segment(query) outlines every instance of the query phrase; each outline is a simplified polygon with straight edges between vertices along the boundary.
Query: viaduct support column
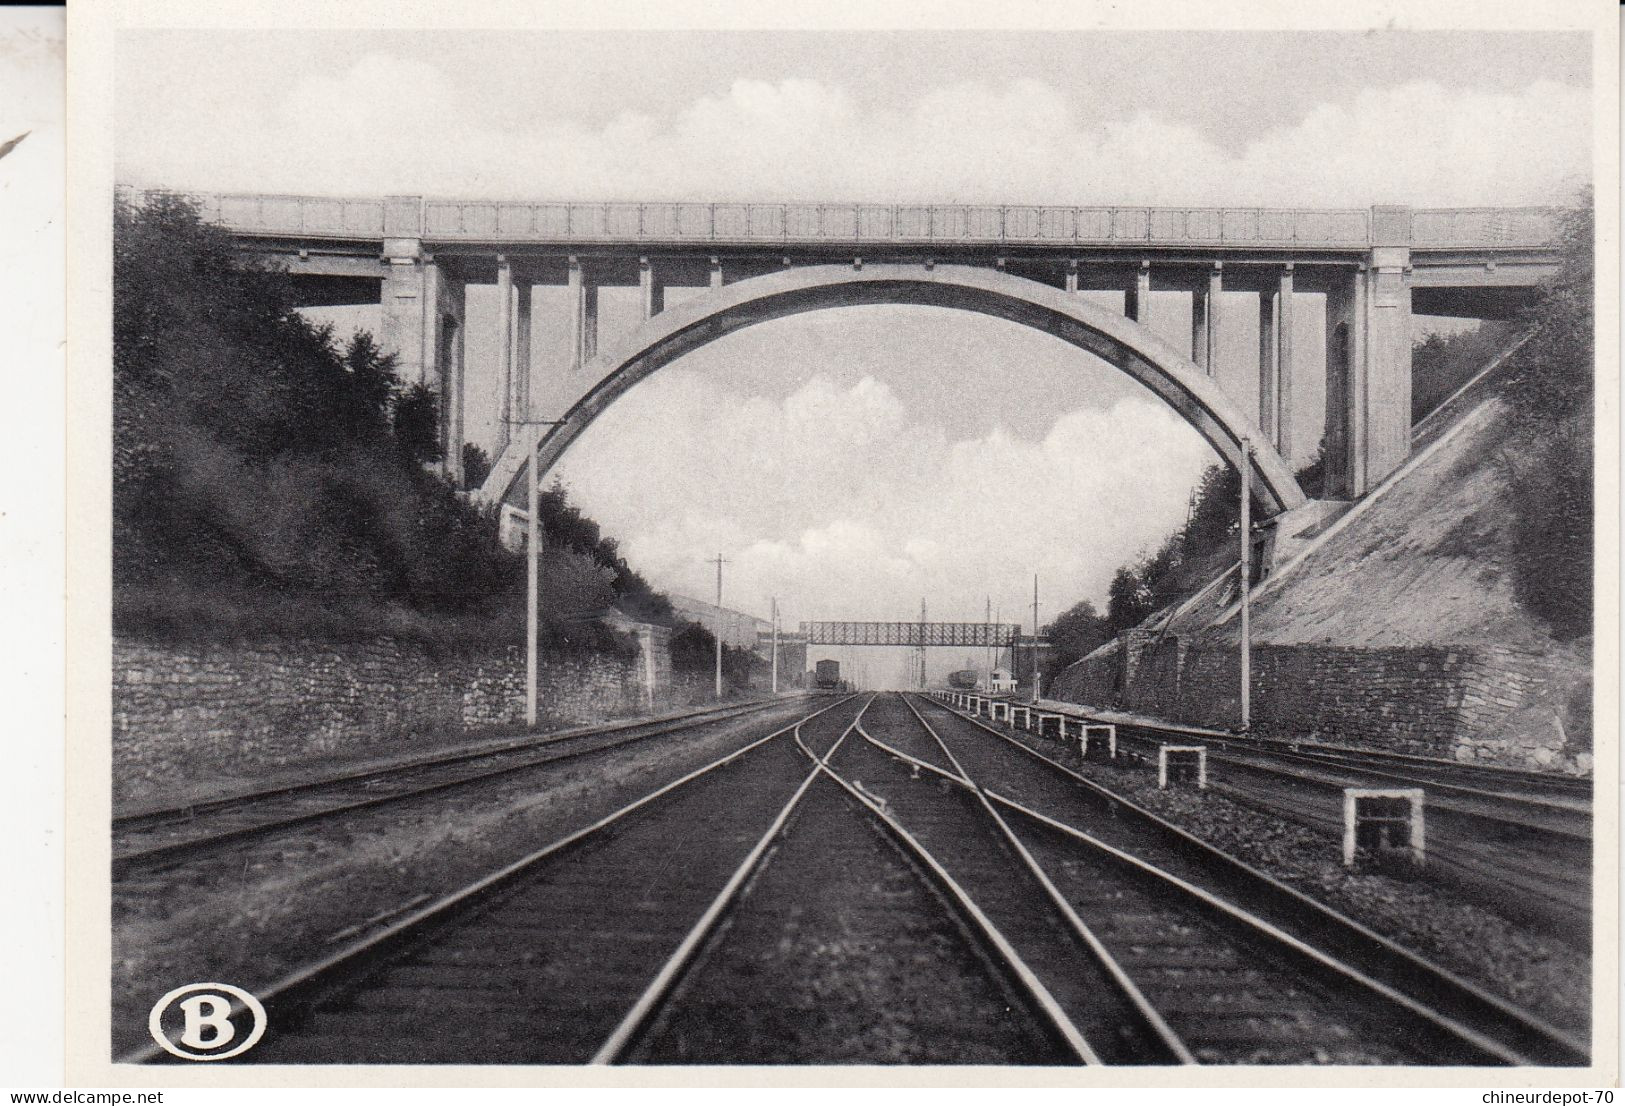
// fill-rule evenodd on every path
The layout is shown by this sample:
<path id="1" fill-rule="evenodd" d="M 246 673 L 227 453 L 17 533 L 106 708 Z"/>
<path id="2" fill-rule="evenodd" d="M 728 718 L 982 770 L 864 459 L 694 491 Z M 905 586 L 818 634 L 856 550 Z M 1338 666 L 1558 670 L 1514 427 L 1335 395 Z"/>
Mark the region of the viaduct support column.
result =
<path id="1" fill-rule="evenodd" d="M 647 321 L 664 310 L 664 285 L 657 279 L 652 263 L 648 257 L 639 258 L 640 295 L 643 321 Z"/>
<path id="2" fill-rule="evenodd" d="M 1267 288 L 1259 294 L 1259 398 L 1258 421 L 1265 439 L 1273 445 L 1278 441 L 1276 430 L 1276 392 L 1279 376 L 1279 366 L 1276 347 L 1276 310 L 1277 290 Z"/>
<path id="3" fill-rule="evenodd" d="M 433 365 L 433 344 L 428 340 L 432 327 L 431 300 L 426 295 L 426 272 L 434 267 L 426 260 L 419 239 L 385 239 L 384 258 L 387 266 L 381 292 L 381 348 L 395 356 L 399 378 L 408 387 L 421 383 L 439 393 L 440 375 Z"/>
<path id="4" fill-rule="evenodd" d="M 464 306 L 462 281 L 447 275 L 415 238 L 385 238 L 382 253 L 387 264 L 380 295 L 381 320 L 379 342 L 382 351 L 395 356 L 399 378 L 408 388 L 422 384 L 437 400 L 440 441 L 443 455 L 439 470 L 460 482 L 463 433 L 463 393 L 462 362 Z"/>
<path id="5" fill-rule="evenodd" d="M 1368 271 L 1364 264 L 1357 270 L 1335 276 L 1326 293 L 1325 328 L 1326 373 L 1326 408 L 1325 497 L 1345 498 L 1363 495 L 1366 489 L 1365 367 L 1367 359 L 1366 327 Z"/>
<path id="6" fill-rule="evenodd" d="M 514 418 L 518 420 L 532 419 L 531 400 L 532 291 L 532 285 L 528 279 L 522 279 L 516 286 L 516 302 L 514 336 L 513 389 Z M 520 428 L 516 427 L 514 433 L 520 432 Z"/>
<path id="7" fill-rule="evenodd" d="M 577 372 L 596 355 L 598 334 L 598 290 L 577 257 L 570 256 L 568 266 L 568 298 L 571 305 L 571 371 Z"/>
<path id="8" fill-rule="evenodd" d="M 1219 294 L 1222 290 L 1222 262 L 1217 262 L 1209 273 L 1205 286 L 1193 290 L 1192 309 L 1192 360 L 1211 377 L 1216 376 L 1217 336 L 1217 307 Z"/>
<path id="9" fill-rule="evenodd" d="M 1372 249 L 1368 279 L 1365 373 L 1364 378 L 1365 470 L 1362 491 L 1368 491 L 1409 457 L 1411 436 L 1412 338 L 1411 330 L 1410 209 L 1377 207 L 1372 210 Z"/>
<path id="10" fill-rule="evenodd" d="M 434 362 L 442 378 L 442 425 L 443 473 L 460 488 L 463 482 L 462 448 L 465 441 L 466 395 L 465 384 L 466 282 L 451 275 L 442 266 L 431 266 L 427 278 L 433 288 L 434 320 L 433 347 L 436 352 Z"/>
<path id="11" fill-rule="evenodd" d="M 521 409 L 516 402 L 515 389 L 513 330 L 513 283 L 510 263 L 504 255 L 498 255 L 496 272 L 497 312 L 497 356 L 500 402 L 500 422 L 498 433 L 501 446 L 505 447 L 517 431 L 516 420 L 522 418 Z"/>
<path id="12" fill-rule="evenodd" d="M 1149 320 L 1150 293 L 1151 287 L 1150 261 L 1142 261 L 1136 275 L 1133 287 L 1127 290 L 1125 301 L 1125 315 L 1138 322 L 1145 323 Z"/>
<path id="13" fill-rule="evenodd" d="M 1292 263 L 1288 263 L 1282 270 L 1279 280 L 1276 309 L 1274 394 L 1275 398 L 1275 443 L 1282 457 L 1289 462 L 1295 461 L 1293 446 L 1293 344 L 1294 313 L 1293 309 L 1294 271 Z"/>

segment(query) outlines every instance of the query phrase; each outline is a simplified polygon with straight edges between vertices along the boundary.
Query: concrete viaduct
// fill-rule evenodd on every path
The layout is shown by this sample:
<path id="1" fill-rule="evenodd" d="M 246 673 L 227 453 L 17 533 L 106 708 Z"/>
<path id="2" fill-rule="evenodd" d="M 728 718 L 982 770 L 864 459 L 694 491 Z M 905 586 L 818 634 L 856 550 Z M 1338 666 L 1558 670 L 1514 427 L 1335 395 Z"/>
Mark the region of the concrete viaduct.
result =
<path id="1" fill-rule="evenodd" d="M 245 254 L 287 266 L 311 305 L 379 303 L 382 345 L 397 355 L 401 378 L 439 393 L 447 472 L 460 480 L 464 414 L 463 351 L 468 284 L 497 286 L 503 441 L 483 497 L 523 503 L 523 475 L 539 435 L 543 472 L 613 400 L 681 354 L 757 322 L 827 307 L 888 303 L 942 305 L 1002 317 L 1045 331 L 1117 366 L 1171 404 L 1231 463 L 1239 463 L 1241 439 L 1252 438 L 1260 497 L 1272 513 L 1304 504 L 1294 471 L 1292 426 L 1302 416 L 1292 386 L 1306 372 L 1325 373 L 1328 496 L 1360 497 L 1406 459 L 1411 439 L 1411 313 L 1495 319 L 1511 316 L 1555 268 L 1556 213 L 1549 209 L 1297 209 L 701 203 L 577 203 L 193 194 L 205 218 L 229 228 Z M 1222 290 L 1259 296 L 1257 395 L 1226 394 L 1216 378 L 1217 296 Z M 565 288 L 568 359 L 546 373 L 546 409 L 531 401 L 532 289 L 545 284 Z M 1325 363 L 1305 367 L 1293 343 L 1294 292 L 1325 295 Z M 1191 298 L 1190 344 L 1168 342 L 1144 324 L 1151 291 L 1187 292 Z M 639 289 L 642 322 L 612 342 L 600 342 L 599 289 L 613 285 Z M 1107 310 L 1078 292 L 1121 290 L 1125 311 Z M 667 308 L 667 288 L 701 289 Z M 563 420 L 542 428 L 525 419 Z"/>

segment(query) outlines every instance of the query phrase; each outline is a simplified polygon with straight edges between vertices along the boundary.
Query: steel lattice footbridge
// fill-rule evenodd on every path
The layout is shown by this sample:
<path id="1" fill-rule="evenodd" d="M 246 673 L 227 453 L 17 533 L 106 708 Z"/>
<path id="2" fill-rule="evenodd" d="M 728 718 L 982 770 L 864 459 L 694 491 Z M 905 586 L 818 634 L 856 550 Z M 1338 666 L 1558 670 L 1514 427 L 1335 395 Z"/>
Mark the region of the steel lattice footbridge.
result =
<path id="1" fill-rule="evenodd" d="M 1003 648 L 1030 643 L 1030 639 L 1022 637 L 1020 625 L 1003 623 L 848 621 L 805 621 L 800 623 L 800 631 L 809 645 L 870 646 Z"/>

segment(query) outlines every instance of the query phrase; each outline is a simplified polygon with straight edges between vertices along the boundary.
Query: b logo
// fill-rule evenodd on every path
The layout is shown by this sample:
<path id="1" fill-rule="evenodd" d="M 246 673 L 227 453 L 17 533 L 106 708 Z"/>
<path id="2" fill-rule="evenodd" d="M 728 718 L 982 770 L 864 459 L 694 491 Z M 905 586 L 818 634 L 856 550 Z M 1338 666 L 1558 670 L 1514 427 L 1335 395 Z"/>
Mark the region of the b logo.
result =
<path id="1" fill-rule="evenodd" d="M 156 1042 L 174 1056 L 193 1061 L 216 1061 L 240 1055 L 255 1045 L 265 1033 L 267 1016 L 262 1004 L 250 993 L 233 985 L 214 983 L 199 983 L 176 988 L 161 998 L 154 1006 L 149 1016 L 149 1031 Z M 251 1020 L 245 1036 L 240 1022 Z M 172 1035 L 171 1030 L 178 1025 L 180 1033 Z M 234 1014 L 234 1002 L 242 1008 Z"/>

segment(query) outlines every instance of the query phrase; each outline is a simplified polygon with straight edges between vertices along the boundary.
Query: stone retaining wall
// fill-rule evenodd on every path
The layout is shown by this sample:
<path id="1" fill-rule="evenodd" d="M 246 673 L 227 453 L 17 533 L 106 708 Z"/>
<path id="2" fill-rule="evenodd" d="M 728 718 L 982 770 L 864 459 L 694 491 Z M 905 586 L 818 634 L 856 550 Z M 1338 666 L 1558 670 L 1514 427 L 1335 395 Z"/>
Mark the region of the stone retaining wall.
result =
<path id="1" fill-rule="evenodd" d="M 295 641 L 189 646 L 117 640 L 113 652 L 113 774 L 119 791 L 140 790 L 167 781 L 288 764 L 341 751 L 375 751 L 379 756 L 422 740 L 444 740 L 448 734 L 522 724 L 524 703 L 524 656 L 518 648 L 437 656 L 412 643 L 380 638 L 374 642 L 334 644 Z M 539 671 L 541 713 L 547 723 L 568 724 L 643 713 L 648 709 L 639 656 L 545 655 Z M 710 681 L 678 679 L 663 687 L 657 709 L 710 698 Z"/>
<path id="2" fill-rule="evenodd" d="M 1252 651 L 1252 722 L 1254 731 L 1266 736 L 1383 748 L 1410 754 L 1576 773 L 1590 772 L 1592 765 L 1588 732 L 1564 723 L 1565 675 L 1562 666 L 1543 656 L 1501 647 L 1397 647 L 1375 648 L 1256 644 Z M 1240 723 L 1239 662 L 1235 645 L 1183 641 L 1171 635 L 1160 639 L 1115 642 L 1062 672 L 1051 692 L 1057 698 L 1099 707 L 1115 707 L 1177 722 L 1226 727 Z"/>

